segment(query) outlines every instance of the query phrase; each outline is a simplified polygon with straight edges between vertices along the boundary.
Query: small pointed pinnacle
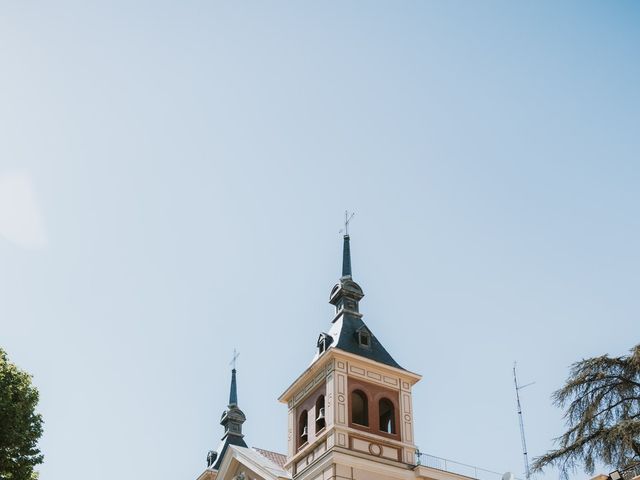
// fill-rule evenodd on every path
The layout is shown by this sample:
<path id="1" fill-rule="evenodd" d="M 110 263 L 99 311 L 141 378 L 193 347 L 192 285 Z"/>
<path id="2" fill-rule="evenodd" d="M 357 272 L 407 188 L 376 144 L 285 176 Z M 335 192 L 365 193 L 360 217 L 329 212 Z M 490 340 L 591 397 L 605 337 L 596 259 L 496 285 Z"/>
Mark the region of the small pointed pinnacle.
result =
<path id="1" fill-rule="evenodd" d="M 351 277 L 352 275 L 351 263 L 350 244 L 350 239 L 349 235 L 344 235 L 343 254 L 342 277 Z"/>
<path id="2" fill-rule="evenodd" d="M 232 377 L 230 390 L 229 403 L 229 407 L 238 405 L 237 395 L 236 376 L 236 370 L 234 367 L 232 370 Z"/>

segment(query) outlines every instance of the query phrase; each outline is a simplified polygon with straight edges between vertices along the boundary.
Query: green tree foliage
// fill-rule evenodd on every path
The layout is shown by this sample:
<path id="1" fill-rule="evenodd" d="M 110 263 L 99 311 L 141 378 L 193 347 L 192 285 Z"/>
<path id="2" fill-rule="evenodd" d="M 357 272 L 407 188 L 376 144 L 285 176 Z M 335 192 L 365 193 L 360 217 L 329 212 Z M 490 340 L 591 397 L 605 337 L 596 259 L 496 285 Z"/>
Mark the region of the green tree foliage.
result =
<path id="1" fill-rule="evenodd" d="M 563 435 L 554 440 L 559 447 L 534 460 L 533 471 L 540 471 L 547 466 L 552 465 L 558 468 L 561 474 L 565 478 L 578 467 L 583 467 L 586 472 L 593 474 L 596 464 L 600 463 L 617 469 L 621 469 L 640 460 L 640 344 L 631 349 L 630 355 L 612 358 L 607 355 L 582 360 L 572 365 L 569 377 L 564 386 L 553 394 L 554 404 L 566 410 L 564 415 L 568 429 Z"/>
<path id="2" fill-rule="evenodd" d="M 34 412 L 39 398 L 37 389 L 31 384 L 31 376 L 18 368 L 9 361 L 5 351 L 0 348 L 0 480 L 32 480 L 38 476 L 33 467 L 43 462 L 43 456 L 37 446 L 37 442 L 42 433 L 42 416 Z"/>

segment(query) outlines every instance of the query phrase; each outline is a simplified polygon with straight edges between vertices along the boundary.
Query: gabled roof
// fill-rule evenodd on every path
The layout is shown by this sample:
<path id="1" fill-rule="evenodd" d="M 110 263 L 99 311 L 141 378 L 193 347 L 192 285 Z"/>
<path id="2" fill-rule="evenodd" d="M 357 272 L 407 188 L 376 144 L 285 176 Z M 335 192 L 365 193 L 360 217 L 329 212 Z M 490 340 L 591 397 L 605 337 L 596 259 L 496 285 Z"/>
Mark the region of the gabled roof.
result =
<path id="1" fill-rule="evenodd" d="M 230 466 L 232 458 L 261 476 L 266 480 L 287 479 L 291 478 L 288 472 L 280 465 L 260 452 L 267 452 L 269 451 L 231 445 L 221 466 L 220 473 Z M 268 453 L 279 456 L 280 455 L 272 451 Z"/>

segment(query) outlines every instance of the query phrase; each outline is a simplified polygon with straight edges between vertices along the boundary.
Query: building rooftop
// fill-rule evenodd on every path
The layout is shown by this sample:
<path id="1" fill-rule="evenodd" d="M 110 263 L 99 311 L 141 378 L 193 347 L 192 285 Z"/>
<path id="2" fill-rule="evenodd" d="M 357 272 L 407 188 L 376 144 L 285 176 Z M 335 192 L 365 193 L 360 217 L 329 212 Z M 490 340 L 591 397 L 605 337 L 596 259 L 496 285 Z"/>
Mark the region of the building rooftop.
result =
<path id="1" fill-rule="evenodd" d="M 285 464 L 287 459 L 286 455 L 271 451 L 262 449 L 255 447 L 251 447 L 256 451 L 280 467 L 283 468 Z"/>
<path id="2" fill-rule="evenodd" d="M 285 456 L 271 451 L 247 447 L 242 447 L 231 445 L 229 448 L 237 452 L 249 460 L 253 464 L 258 466 L 267 471 L 275 477 L 284 478 L 290 478 L 289 472 L 285 471 L 281 464 L 281 457 L 287 458 Z"/>
<path id="3" fill-rule="evenodd" d="M 392 357 L 364 322 L 359 309 L 359 301 L 365 296 L 362 288 L 353 280 L 352 273 L 349 235 L 344 235 L 342 275 L 337 283 L 331 290 L 329 303 L 335 306 L 336 310 L 329 332 L 321 334 L 318 340 L 318 352 L 314 358 L 313 362 L 328 348 L 337 348 L 350 353 L 364 357 L 395 368 L 403 369 Z"/>

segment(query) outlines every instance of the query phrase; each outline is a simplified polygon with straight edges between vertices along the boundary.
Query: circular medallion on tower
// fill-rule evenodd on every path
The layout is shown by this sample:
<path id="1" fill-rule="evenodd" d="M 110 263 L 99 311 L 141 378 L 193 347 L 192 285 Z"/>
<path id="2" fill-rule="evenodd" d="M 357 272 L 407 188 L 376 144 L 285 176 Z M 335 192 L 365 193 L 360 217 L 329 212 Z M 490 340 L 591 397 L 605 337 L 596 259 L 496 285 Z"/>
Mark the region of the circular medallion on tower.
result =
<path id="1" fill-rule="evenodd" d="M 380 456 L 382 452 L 382 448 L 379 444 L 371 443 L 368 448 L 370 453 L 375 456 Z"/>

